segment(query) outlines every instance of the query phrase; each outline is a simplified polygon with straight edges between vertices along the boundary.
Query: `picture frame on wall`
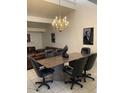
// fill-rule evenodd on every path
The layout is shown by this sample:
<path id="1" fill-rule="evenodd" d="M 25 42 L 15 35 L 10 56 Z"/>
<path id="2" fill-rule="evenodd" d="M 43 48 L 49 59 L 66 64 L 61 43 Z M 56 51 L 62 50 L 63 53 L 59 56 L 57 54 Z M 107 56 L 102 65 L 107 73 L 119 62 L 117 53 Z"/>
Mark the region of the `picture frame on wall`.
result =
<path id="1" fill-rule="evenodd" d="M 31 42 L 30 34 L 27 34 L 27 42 Z"/>
<path id="2" fill-rule="evenodd" d="M 93 45 L 93 41 L 94 29 L 93 27 L 88 27 L 90 28 L 84 28 L 83 31 L 83 44 L 86 45 Z"/>
<path id="3" fill-rule="evenodd" d="M 55 43 L 55 33 L 51 33 L 51 42 L 54 43 Z"/>

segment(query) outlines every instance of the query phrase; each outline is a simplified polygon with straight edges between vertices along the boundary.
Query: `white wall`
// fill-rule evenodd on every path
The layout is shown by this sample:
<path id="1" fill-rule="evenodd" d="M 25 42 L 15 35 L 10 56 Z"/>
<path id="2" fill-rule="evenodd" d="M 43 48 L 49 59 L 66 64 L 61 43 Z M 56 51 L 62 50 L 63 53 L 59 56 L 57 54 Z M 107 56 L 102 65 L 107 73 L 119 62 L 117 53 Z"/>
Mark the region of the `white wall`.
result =
<path id="1" fill-rule="evenodd" d="M 51 37 L 50 38 L 50 33 L 51 33 L 54 31 L 50 28 L 49 27 L 48 32 L 44 33 L 43 38 L 43 45 L 46 46 L 50 46 L 61 47 L 61 48 L 65 46 L 66 45 L 68 45 L 69 49 L 68 53 L 75 52 L 80 52 L 81 48 L 87 46 L 85 47 L 90 47 L 92 52 L 96 52 L 97 51 L 96 36 L 97 38 L 96 34 L 97 30 L 96 32 L 97 18 L 97 9 L 95 4 L 88 2 L 84 4 L 80 4 L 80 6 L 78 6 L 75 12 L 72 12 L 69 16 L 68 14 L 68 19 L 70 23 L 68 29 L 66 31 L 60 32 L 55 32 L 56 36 L 56 43 L 51 43 L 50 39 Z M 83 45 L 83 28 L 87 28 L 85 27 L 94 27 L 94 45 Z"/>
<path id="2" fill-rule="evenodd" d="M 31 42 L 29 42 L 28 41 L 27 46 L 35 46 L 37 50 L 38 49 L 43 48 L 43 44 L 42 41 L 43 43 L 42 38 L 42 33 L 40 32 L 28 32 L 30 31 L 26 32 L 29 33 L 31 38 Z"/>

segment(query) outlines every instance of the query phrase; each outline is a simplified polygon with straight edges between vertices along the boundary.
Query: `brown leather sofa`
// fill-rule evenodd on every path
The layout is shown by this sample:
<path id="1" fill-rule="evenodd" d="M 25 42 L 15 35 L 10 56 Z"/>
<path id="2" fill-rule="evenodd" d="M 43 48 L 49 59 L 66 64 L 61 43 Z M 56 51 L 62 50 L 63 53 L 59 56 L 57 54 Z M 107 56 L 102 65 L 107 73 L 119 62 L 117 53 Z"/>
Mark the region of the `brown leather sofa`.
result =
<path id="1" fill-rule="evenodd" d="M 29 47 L 27 47 L 27 70 L 32 69 L 33 68 L 31 62 L 30 57 L 33 57 L 35 59 L 41 59 L 45 57 L 41 54 L 42 50 L 41 49 L 39 50 L 35 50 L 37 49 L 33 46 Z"/>
<path id="2" fill-rule="evenodd" d="M 62 49 L 61 48 L 51 47 L 48 46 L 43 49 L 39 49 L 35 50 L 37 49 L 33 46 L 31 47 L 27 47 L 27 70 L 32 69 L 33 68 L 31 62 L 30 57 L 34 58 L 35 60 L 42 59 L 46 58 L 45 53 L 46 50 L 53 50 L 55 54 L 55 56 L 60 55 L 61 55 L 62 51 Z"/>

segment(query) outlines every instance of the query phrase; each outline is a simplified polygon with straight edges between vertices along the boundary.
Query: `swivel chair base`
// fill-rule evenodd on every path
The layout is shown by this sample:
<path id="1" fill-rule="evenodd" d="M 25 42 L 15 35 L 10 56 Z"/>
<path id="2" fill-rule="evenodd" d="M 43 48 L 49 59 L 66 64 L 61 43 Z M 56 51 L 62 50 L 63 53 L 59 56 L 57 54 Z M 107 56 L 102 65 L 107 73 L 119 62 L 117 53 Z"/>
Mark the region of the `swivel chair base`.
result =
<path id="1" fill-rule="evenodd" d="M 72 84 L 70 89 L 73 89 L 74 84 L 80 85 L 81 88 L 84 86 L 78 82 L 80 81 L 81 83 L 81 80 L 80 79 L 76 80 L 73 78 L 72 77 L 70 81 L 65 81 L 65 84 L 69 83 L 73 83 Z"/>
<path id="2" fill-rule="evenodd" d="M 43 78 L 43 82 L 35 82 L 35 84 L 40 84 L 36 90 L 37 92 L 38 90 L 41 86 L 45 85 L 49 88 L 47 89 L 50 89 L 50 86 L 46 83 L 51 82 L 53 82 L 53 80 L 45 81 L 45 78 Z"/>
<path id="3" fill-rule="evenodd" d="M 95 80 L 92 76 L 91 78 L 91 74 L 86 74 L 86 73 L 85 71 L 83 75 L 82 73 L 82 77 L 84 78 L 84 82 L 86 82 L 86 78 L 89 78 L 93 80 L 94 81 Z"/>

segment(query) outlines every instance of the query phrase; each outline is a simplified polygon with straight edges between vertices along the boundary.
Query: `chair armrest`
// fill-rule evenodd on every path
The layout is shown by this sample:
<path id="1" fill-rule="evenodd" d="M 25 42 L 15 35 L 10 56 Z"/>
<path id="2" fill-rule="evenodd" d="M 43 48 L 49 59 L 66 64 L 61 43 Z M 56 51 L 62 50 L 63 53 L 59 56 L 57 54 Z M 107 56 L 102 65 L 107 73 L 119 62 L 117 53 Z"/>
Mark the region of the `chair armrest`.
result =
<path id="1" fill-rule="evenodd" d="M 40 70 L 42 70 L 46 68 L 44 66 L 40 66 L 39 69 Z"/>
<path id="2" fill-rule="evenodd" d="M 39 69 L 43 69 L 44 67 L 45 66 L 40 66 Z"/>
<path id="3" fill-rule="evenodd" d="M 65 66 L 63 70 L 64 72 L 70 75 L 72 75 L 73 70 L 74 68 L 70 66 Z"/>
<path id="4" fill-rule="evenodd" d="M 69 66 L 68 65 L 69 68 L 74 69 L 73 67 Z"/>
<path id="5" fill-rule="evenodd" d="M 69 66 L 65 66 L 64 69 L 71 70 L 75 69 L 74 68 L 68 65 Z"/>

